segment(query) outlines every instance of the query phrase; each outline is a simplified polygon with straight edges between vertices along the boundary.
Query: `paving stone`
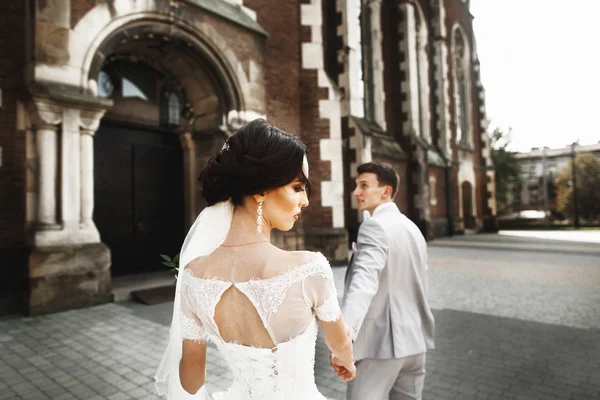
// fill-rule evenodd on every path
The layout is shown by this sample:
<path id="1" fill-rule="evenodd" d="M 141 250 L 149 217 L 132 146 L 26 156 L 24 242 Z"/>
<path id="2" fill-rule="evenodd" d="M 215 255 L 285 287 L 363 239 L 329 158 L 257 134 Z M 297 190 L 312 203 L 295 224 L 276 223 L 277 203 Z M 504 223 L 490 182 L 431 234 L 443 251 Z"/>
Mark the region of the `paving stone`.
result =
<path id="1" fill-rule="evenodd" d="M 551 242 L 536 242 L 529 239 L 507 239 L 492 235 L 437 240 L 429 246 L 430 282 L 429 298 L 436 318 L 436 349 L 428 352 L 424 399 L 428 400 L 479 399 L 600 399 L 600 289 L 600 250 L 583 249 L 578 243 L 575 251 L 564 245 L 558 253 Z M 146 306 L 131 302 L 105 305 L 33 318 L 10 318 L 0 320 L 0 400 L 49 398 L 53 400 L 158 399 L 154 387 L 153 376 L 167 340 L 173 304 Z M 317 386 L 327 398 L 345 399 L 345 383 L 336 377 L 328 364 L 328 350 L 319 334 L 315 366 Z M 207 358 L 207 387 L 212 391 L 227 389 L 234 377 L 214 346 L 209 346 Z M 334 268 L 334 276 L 339 293 L 343 292 L 344 268 Z M 538 250 L 543 243 L 549 248 L 545 251 Z M 514 252 L 509 248 L 518 245 Z"/>

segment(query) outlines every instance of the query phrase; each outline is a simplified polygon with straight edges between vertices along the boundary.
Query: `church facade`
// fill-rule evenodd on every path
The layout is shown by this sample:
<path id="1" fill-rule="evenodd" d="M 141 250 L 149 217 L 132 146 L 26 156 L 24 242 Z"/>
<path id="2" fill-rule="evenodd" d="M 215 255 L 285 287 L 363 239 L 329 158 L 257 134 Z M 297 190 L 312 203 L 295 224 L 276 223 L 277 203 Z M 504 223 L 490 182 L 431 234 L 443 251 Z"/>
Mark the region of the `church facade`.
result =
<path id="1" fill-rule="evenodd" d="M 323 251 L 332 261 L 344 261 L 362 218 L 352 197 L 356 166 L 372 160 L 391 163 L 400 174 L 400 189 L 395 201 L 429 238 L 475 229 L 493 230 L 496 226 L 493 172 L 489 152 L 484 96 L 468 0 L 32 0 L 0 4 L 0 263 L 4 279 L 0 311 L 17 306 L 32 315 L 112 301 L 111 277 L 161 269 L 159 253 L 176 254 L 187 229 L 204 206 L 195 179 L 209 158 L 219 150 L 227 136 L 251 119 L 262 117 L 306 141 L 314 191 L 309 207 L 293 232 L 276 233 L 272 241 L 284 248 Z"/>

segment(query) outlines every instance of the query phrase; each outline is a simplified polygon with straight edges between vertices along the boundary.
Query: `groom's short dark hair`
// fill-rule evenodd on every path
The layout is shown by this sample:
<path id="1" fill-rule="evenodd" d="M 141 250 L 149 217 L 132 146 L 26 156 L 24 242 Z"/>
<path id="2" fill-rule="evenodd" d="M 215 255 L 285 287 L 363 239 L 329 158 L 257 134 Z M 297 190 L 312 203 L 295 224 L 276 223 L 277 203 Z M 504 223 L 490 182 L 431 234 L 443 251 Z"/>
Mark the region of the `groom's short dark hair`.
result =
<path id="1" fill-rule="evenodd" d="M 377 162 L 370 162 L 359 165 L 357 169 L 358 174 L 369 173 L 373 173 L 377 175 L 380 186 L 385 185 L 391 186 L 392 190 L 392 200 L 396 195 L 398 190 L 399 182 L 399 175 L 393 168 L 390 164 Z"/>

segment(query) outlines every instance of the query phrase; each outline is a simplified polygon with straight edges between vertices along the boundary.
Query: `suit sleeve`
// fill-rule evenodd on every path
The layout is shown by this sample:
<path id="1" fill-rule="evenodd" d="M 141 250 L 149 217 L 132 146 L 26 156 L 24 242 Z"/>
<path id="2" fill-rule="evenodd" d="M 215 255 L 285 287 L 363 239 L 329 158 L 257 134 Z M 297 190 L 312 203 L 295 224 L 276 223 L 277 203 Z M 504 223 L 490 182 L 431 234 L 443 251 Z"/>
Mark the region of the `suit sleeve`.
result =
<path id="1" fill-rule="evenodd" d="M 380 275 L 386 265 L 388 250 L 387 238 L 384 229 L 372 218 L 362 223 L 359 230 L 357 242 L 357 252 L 355 256 L 354 267 L 350 279 L 342 309 L 343 314 L 346 322 L 351 329 L 353 341 L 355 340 L 361 327 L 373 299 L 378 290 Z"/>

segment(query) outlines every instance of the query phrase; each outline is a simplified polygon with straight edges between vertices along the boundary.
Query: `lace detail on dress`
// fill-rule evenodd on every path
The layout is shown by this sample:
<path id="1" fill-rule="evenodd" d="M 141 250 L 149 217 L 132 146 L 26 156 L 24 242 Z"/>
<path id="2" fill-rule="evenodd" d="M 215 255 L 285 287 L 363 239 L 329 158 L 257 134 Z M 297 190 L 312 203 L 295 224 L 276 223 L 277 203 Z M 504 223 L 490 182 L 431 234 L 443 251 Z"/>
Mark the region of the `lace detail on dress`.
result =
<path id="1" fill-rule="evenodd" d="M 209 337 L 208 334 L 204 328 L 191 318 L 186 315 L 185 313 L 181 312 L 180 316 L 181 320 L 181 333 L 182 339 L 192 340 L 196 342 L 207 342 Z"/>
<path id="2" fill-rule="evenodd" d="M 222 295 L 228 288 L 232 286 L 232 283 L 216 279 L 197 279 L 190 269 L 184 268 L 184 279 L 181 283 L 182 287 L 181 288 L 182 291 L 189 291 L 185 294 L 191 298 L 196 299 L 196 302 L 201 309 L 203 314 L 209 318 L 213 318 L 216 306 Z"/>
<path id="3" fill-rule="evenodd" d="M 234 380 L 228 391 L 214 394 L 213 400 L 326 400 L 316 387 L 314 376 L 315 347 L 318 329 L 316 315 L 323 320 L 335 318 L 335 308 L 339 309 L 333 283 L 333 274 L 326 259 L 321 253 L 303 265 L 295 266 L 272 278 L 233 283 L 215 278 L 203 278 L 195 277 L 192 270 L 184 269 L 180 284 L 182 311 L 182 336 L 189 339 L 214 342 L 233 372 Z M 233 285 L 251 301 L 269 334 L 277 331 L 271 325 L 271 316 L 279 309 L 283 312 L 289 301 L 293 306 L 291 314 L 298 310 L 300 326 L 304 329 L 288 336 L 289 340 L 278 343 L 272 335 L 273 343 L 277 343 L 274 348 L 257 348 L 223 340 L 215 320 L 215 309 L 225 291 Z M 303 286 L 297 290 L 287 290 L 297 283 L 303 285 L 308 278 L 306 286 L 312 295 L 307 296 Z"/>
<path id="4" fill-rule="evenodd" d="M 271 317 L 277 310 L 283 301 L 288 288 L 301 280 L 313 275 L 321 274 L 328 279 L 333 279 L 333 275 L 328 260 L 320 252 L 316 258 L 311 261 L 268 279 L 252 280 L 245 282 L 235 283 L 235 286 L 247 296 L 256 308 L 266 328 L 269 326 Z"/>
<path id="5" fill-rule="evenodd" d="M 318 319 L 325 322 L 334 322 L 338 320 L 341 316 L 341 311 L 337 297 L 338 296 L 334 293 L 319 307 L 315 308 L 315 313 Z"/>

